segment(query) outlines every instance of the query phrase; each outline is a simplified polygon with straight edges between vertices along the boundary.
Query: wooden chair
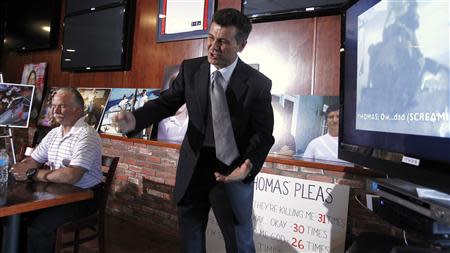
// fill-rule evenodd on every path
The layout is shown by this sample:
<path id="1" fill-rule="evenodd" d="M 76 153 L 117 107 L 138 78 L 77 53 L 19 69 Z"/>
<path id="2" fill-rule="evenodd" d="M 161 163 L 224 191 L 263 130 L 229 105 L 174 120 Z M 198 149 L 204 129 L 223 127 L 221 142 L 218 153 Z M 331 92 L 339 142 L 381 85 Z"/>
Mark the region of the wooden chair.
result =
<path id="1" fill-rule="evenodd" d="M 105 182 L 103 191 L 103 195 L 100 201 L 98 211 L 91 215 L 72 222 L 67 223 L 59 227 L 57 230 L 55 246 L 55 253 L 59 253 L 64 248 L 71 247 L 73 246 L 75 253 L 78 253 L 80 244 L 98 238 L 99 253 L 105 253 L 105 217 L 107 201 L 109 193 L 119 159 L 119 157 L 114 157 L 103 155 L 102 158 L 102 167 L 108 169 L 108 171 L 103 170 L 103 174 L 105 178 Z M 63 234 L 70 232 L 74 234 L 73 240 L 64 242 Z M 79 237 L 82 230 L 89 230 L 89 234 L 83 237 Z"/>

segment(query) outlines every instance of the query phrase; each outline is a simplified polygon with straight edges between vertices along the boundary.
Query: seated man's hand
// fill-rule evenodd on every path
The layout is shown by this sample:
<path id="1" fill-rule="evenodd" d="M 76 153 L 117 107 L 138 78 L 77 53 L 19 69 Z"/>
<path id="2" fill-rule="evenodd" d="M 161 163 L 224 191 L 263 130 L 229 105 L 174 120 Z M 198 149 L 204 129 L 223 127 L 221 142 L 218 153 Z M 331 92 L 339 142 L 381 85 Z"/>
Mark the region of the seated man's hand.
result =
<path id="1" fill-rule="evenodd" d="M 18 181 L 23 181 L 27 180 L 27 176 L 26 173 L 29 168 L 27 164 L 22 163 L 18 163 L 14 165 L 13 165 L 10 170 L 10 174 Z"/>

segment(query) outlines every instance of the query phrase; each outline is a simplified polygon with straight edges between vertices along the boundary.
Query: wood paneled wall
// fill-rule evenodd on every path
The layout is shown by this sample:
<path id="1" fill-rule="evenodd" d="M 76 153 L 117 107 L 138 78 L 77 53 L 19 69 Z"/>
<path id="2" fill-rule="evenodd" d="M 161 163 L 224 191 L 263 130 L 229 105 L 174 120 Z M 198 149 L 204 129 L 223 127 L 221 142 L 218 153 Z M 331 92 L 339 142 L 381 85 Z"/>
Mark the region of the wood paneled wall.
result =
<path id="1" fill-rule="evenodd" d="M 273 80 L 273 93 L 286 93 L 304 95 L 339 95 L 339 67 L 340 29 L 340 16 L 319 17 L 272 22 L 259 23 L 255 24 L 247 45 L 240 57 L 246 62 L 259 64 L 260 70 Z M 1 60 L 0 70 L 4 75 L 5 80 L 9 82 L 19 82 L 24 64 L 34 62 L 48 62 L 47 86 L 98 87 L 148 87 L 159 88 L 162 82 L 164 66 L 178 64 L 184 59 L 206 55 L 206 39 L 201 39 L 160 43 L 156 43 L 156 21 L 158 6 L 158 0 L 136 0 L 136 11 L 132 55 L 132 65 L 130 71 L 99 72 L 75 73 L 61 71 L 60 64 L 62 37 L 62 27 L 60 32 L 58 49 L 27 53 L 3 52 Z M 218 0 L 217 8 L 231 7 L 240 8 L 240 0 Z M 64 3 L 61 20 L 62 22 L 64 17 Z"/>

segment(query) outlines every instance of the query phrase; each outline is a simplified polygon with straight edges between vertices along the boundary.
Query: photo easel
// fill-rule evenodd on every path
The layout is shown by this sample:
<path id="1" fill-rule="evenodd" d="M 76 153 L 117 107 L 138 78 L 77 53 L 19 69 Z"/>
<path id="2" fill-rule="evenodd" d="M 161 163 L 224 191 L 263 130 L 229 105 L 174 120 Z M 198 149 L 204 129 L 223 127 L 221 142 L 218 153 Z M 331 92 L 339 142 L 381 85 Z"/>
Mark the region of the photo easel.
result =
<path id="1" fill-rule="evenodd" d="M 8 104 L 0 113 L 3 117 L 2 120 L 1 127 L 6 130 L 0 136 L 0 138 L 4 138 L 9 139 L 11 150 L 13 164 L 17 164 L 16 155 L 14 145 L 14 140 L 12 130 L 12 128 L 28 128 L 28 124 L 30 119 L 30 115 L 31 111 L 35 88 L 34 85 L 21 84 L 5 83 L 0 83 L 2 87 L 2 92 L 3 96 L 9 98 Z M 24 109 L 28 109 L 27 111 L 23 111 Z"/>
<path id="2" fill-rule="evenodd" d="M 7 133 L 6 135 L 1 135 L 0 138 L 8 138 L 10 142 L 11 151 L 13 159 L 13 163 L 16 164 L 16 157 L 15 153 L 14 142 L 12 133 L 12 129 L 8 126 L 5 126 L 7 127 L 3 127 L 6 129 Z"/>

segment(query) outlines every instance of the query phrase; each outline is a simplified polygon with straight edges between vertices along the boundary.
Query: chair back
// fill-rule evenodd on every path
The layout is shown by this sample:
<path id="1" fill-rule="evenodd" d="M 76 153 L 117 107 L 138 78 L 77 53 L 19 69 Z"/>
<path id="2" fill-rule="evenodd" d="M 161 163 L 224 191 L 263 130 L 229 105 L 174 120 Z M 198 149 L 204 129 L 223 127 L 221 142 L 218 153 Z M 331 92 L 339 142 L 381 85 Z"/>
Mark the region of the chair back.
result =
<path id="1" fill-rule="evenodd" d="M 116 169 L 118 164 L 119 158 L 105 155 L 102 155 L 102 168 L 104 179 L 103 191 L 99 203 L 98 211 L 89 216 L 80 218 L 75 221 L 68 222 L 57 228 L 54 253 L 59 253 L 64 248 L 69 247 L 73 247 L 73 252 L 78 253 L 80 244 L 98 238 L 99 253 L 105 253 L 105 218 L 107 201 Z M 74 232 L 74 238 L 68 241 L 63 239 L 63 234 L 69 232 Z M 81 236 L 81 230 L 89 229 L 95 232 Z"/>
<path id="2" fill-rule="evenodd" d="M 102 155 L 102 165 L 103 175 L 105 178 L 103 193 L 103 195 L 100 201 L 99 206 L 99 211 L 100 213 L 104 213 L 106 209 L 107 200 L 108 200 L 109 193 L 115 173 L 119 161 L 119 157 L 115 157 L 104 155 Z M 108 168 L 107 171 L 103 170 L 104 168 Z"/>

